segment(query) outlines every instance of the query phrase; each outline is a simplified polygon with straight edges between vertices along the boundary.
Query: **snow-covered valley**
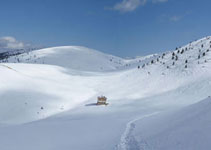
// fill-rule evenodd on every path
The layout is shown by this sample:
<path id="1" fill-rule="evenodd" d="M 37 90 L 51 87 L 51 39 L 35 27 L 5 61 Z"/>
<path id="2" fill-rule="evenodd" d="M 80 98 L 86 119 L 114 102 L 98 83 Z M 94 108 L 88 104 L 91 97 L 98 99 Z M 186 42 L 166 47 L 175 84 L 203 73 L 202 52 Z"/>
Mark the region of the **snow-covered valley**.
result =
<path id="1" fill-rule="evenodd" d="M 110 55 L 105 54 L 88 48 L 76 46 L 71 46 L 48 48 L 29 52 L 7 58 L 0 63 L 0 70 L 1 74 L 0 83 L 0 148 L 4 150 L 61 150 L 150 150 L 207 150 L 211 148 L 211 144 L 209 142 L 211 138 L 210 130 L 211 124 L 210 114 L 211 106 L 211 68 L 211 37 L 207 37 L 202 39 L 195 41 L 173 51 L 166 52 L 133 59 L 125 59 Z M 96 106 L 97 96 L 105 95 L 108 99 L 109 106 Z"/>

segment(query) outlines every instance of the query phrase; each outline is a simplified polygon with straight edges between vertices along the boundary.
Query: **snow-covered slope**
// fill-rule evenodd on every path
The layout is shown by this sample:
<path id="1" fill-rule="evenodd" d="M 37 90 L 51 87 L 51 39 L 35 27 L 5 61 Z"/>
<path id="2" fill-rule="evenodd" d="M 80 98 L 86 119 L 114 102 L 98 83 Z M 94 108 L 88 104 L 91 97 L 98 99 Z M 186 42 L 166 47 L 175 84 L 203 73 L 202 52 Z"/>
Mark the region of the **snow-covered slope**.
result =
<path id="1" fill-rule="evenodd" d="M 194 117 L 198 114 L 193 114 L 192 116 L 186 115 L 195 109 L 202 117 L 203 109 L 210 100 L 205 100 L 205 106 L 201 100 L 211 95 L 211 38 L 207 37 L 191 43 L 176 50 L 134 59 L 124 59 L 102 53 L 88 48 L 73 46 L 42 49 L 8 58 L 9 63 L 0 63 L 1 76 L 0 81 L 0 123 L 19 124 L 14 126 L 1 125 L 0 131 L 8 135 L 6 139 L 0 135 L 1 147 L 11 150 L 16 149 L 38 149 L 42 150 L 61 149 L 67 149 L 81 150 L 85 149 L 96 150 L 108 150 L 112 149 L 125 150 L 149 149 L 153 147 L 165 150 L 169 150 L 171 145 L 164 147 L 166 138 L 170 138 L 169 143 L 175 144 L 174 139 L 181 137 L 182 133 L 179 131 L 171 136 L 168 127 L 171 126 L 172 132 L 176 129 L 186 130 L 184 124 L 188 126 L 189 121 L 185 124 L 187 117 L 195 123 Z M 105 95 L 108 99 L 109 106 L 105 107 L 101 106 L 97 107 L 94 104 L 98 95 Z M 195 138 L 181 144 L 179 148 L 183 149 L 188 148 Z M 187 132 L 185 137 L 193 135 L 192 131 L 200 125 L 196 124 L 191 132 Z M 37 145 L 33 142 L 33 138 L 40 138 Z M 172 118 L 175 118 L 170 126 L 166 123 Z M 156 129 L 155 122 L 164 127 Z M 207 116 L 204 120 L 208 120 L 208 125 L 211 120 Z M 159 136 L 162 140 L 159 148 Z M 21 143 L 14 146 L 13 148 L 12 143 Z M 211 147 L 207 142 L 205 147 Z M 211 137 L 206 134 L 206 139 Z M 200 148 L 205 148 L 201 144 Z M 32 121 L 38 122 L 26 123 Z M 201 134 L 200 138 L 205 135 Z M 54 130 L 59 128 L 62 130 Z"/>
<path id="2" fill-rule="evenodd" d="M 122 59 L 111 55 L 107 55 L 98 51 L 83 47 L 77 46 L 63 46 L 65 47 L 60 47 L 48 48 L 35 51 L 19 55 L 20 56 L 11 57 L 7 60 L 10 62 L 17 63 L 15 62 L 30 63 L 47 64 L 54 65 L 77 70 L 88 71 L 104 71 L 113 70 L 115 69 L 122 64 Z"/>
<path id="3" fill-rule="evenodd" d="M 82 77 L 79 75 L 75 75 L 74 71 L 64 69 L 56 66 L 42 65 L 18 64 L 0 64 L 1 77 L 0 80 L 0 94 L 1 98 L 0 103 L 0 123 L 15 123 L 26 122 L 44 118 L 49 116 L 69 109 L 86 100 L 90 98 L 96 94 L 92 87 L 92 84 L 96 84 L 92 78 Z"/>
<path id="4" fill-rule="evenodd" d="M 197 103 L 186 107 L 181 109 L 174 112 L 170 112 L 169 114 L 161 114 L 144 119 L 136 122 L 136 127 L 132 134 L 135 138 L 140 148 L 146 147 L 146 149 L 167 150 L 167 149 L 176 150 L 198 150 L 200 149 L 205 150 L 210 149 L 210 143 L 211 135 L 210 137 L 211 125 L 210 127 L 211 121 L 210 117 L 211 115 L 211 99 L 210 97 Z"/>

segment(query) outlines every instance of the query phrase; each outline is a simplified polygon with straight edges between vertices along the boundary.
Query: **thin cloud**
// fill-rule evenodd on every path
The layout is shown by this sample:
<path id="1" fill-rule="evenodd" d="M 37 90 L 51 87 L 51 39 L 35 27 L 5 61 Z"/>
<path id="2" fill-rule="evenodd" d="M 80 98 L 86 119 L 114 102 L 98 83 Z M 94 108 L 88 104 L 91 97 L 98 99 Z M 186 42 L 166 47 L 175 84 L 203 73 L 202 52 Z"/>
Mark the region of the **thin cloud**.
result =
<path id="1" fill-rule="evenodd" d="M 0 48 L 13 49 L 20 49 L 25 47 L 25 44 L 23 42 L 17 41 L 14 37 L 8 36 L 4 37 L 1 37 L 0 40 Z"/>
<path id="2" fill-rule="evenodd" d="M 169 21 L 176 22 L 180 21 L 181 20 L 191 14 L 191 11 L 188 11 L 186 12 L 182 15 L 177 15 L 171 16 L 169 17 Z"/>
<path id="3" fill-rule="evenodd" d="M 146 0 L 124 0 L 121 2 L 116 4 L 113 8 L 115 10 L 122 12 L 129 12 L 133 11 L 139 7 L 140 5 L 144 5 L 146 2 Z"/>
<path id="4" fill-rule="evenodd" d="M 169 20 L 173 22 L 177 22 L 181 20 L 183 17 L 184 16 L 175 16 L 177 15 L 169 17 Z"/>
<path id="5" fill-rule="evenodd" d="M 152 0 L 153 3 L 161 3 L 168 2 L 168 0 Z"/>
<path id="6" fill-rule="evenodd" d="M 163 3 L 169 1 L 167 0 L 122 0 L 122 1 L 118 3 L 113 6 L 112 10 L 114 10 L 118 11 L 122 13 L 131 12 L 135 10 L 139 7 L 144 5 L 148 2 L 146 1 L 149 1 L 153 3 Z"/>

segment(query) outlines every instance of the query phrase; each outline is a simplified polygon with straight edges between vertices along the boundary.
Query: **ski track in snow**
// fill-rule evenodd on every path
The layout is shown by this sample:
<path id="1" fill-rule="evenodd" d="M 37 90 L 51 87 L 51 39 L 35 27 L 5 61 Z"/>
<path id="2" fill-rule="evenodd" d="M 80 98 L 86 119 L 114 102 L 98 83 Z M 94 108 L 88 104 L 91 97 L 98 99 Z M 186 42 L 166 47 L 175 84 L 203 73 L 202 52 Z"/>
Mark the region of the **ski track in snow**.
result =
<path id="1" fill-rule="evenodd" d="M 148 114 L 132 120 L 126 124 L 126 128 L 120 139 L 120 142 L 117 147 L 117 150 L 139 150 L 143 148 L 139 146 L 138 143 L 135 138 L 132 134 L 132 133 L 135 128 L 135 122 L 151 116 L 158 114 L 160 112 L 153 112 L 155 113 Z M 144 147 L 148 144 L 145 142 L 144 141 L 145 145 L 144 143 L 145 146 Z"/>

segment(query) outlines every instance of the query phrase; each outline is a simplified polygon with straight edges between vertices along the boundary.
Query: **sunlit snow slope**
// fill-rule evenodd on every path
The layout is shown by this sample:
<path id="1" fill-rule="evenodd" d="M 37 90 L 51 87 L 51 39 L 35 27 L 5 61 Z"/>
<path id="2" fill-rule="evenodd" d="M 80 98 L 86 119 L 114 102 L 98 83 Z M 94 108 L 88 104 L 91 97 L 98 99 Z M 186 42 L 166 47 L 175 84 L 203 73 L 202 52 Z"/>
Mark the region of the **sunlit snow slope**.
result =
<path id="1" fill-rule="evenodd" d="M 195 41 L 173 51 L 166 52 L 133 59 L 125 59 L 106 54 L 87 48 L 75 46 L 48 48 L 34 51 L 11 57 L 3 61 L 0 65 L 1 76 L 0 81 L 0 122 L 3 127 L 0 127 L 0 132 L 4 132 L 8 138 L 4 138 L 0 134 L 0 140 L 4 141 L 0 145 L 5 149 L 30 149 L 49 150 L 53 149 L 96 150 L 107 150 L 114 149 L 123 150 L 158 149 L 167 150 L 171 149 L 171 142 L 177 149 L 194 148 L 189 145 L 198 138 L 189 139 L 185 138 L 183 142 L 173 140 L 182 137 L 182 132 L 185 131 L 185 137 L 191 136 L 195 129 L 201 125 L 197 124 L 190 129 L 185 128 L 191 121 L 196 122 L 195 117 L 200 118 L 204 115 L 202 109 L 208 107 L 209 99 L 201 101 L 211 95 L 211 38 L 208 37 Z M 106 107 L 102 106 L 96 107 L 94 104 L 98 95 L 103 95 L 107 96 L 109 105 Z M 171 121 L 170 126 L 165 126 L 171 117 L 175 115 L 175 120 Z M 208 126 L 211 121 L 207 114 L 204 119 Z M 211 146 L 207 141 L 205 144 L 198 147 L 198 149 Z M 200 134 L 200 136 L 210 140 L 211 138 L 208 134 Z M 37 145 L 33 142 L 33 138 L 41 138 Z M 155 123 L 159 123 L 163 128 L 156 128 Z M 14 147 L 11 145 L 17 141 L 23 144 L 18 144 Z M 187 114 L 194 111 L 201 113 L 194 113 L 183 118 Z M 203 128 L 199 128 L 198 133 L 205 132 Z M 179 130 L 174 134 L 170 134 L 175 130 Z M 168 137 L 169 139 L 168 143 L 164 143 Z M 53 130 L 58 127 L 62 130 Z M 17 133 L 14 137 L 12 132 Z M 8 127 L 5 124 L 13 125 Z"/>
<path id="2" fill-rule="evenodd" d="M 11 57 L 7 60 L 10 62 L 17 62 L 30 63 L 47 64 L 59 66 L 67 68 L 85 71 L 104 71 L 113 70 L 117 68 L 122 63 L 123 59 L 111 55 L 107 55 L 98 51 L 91 49 L 83 47 L 77 46 L 63 46 L 65 47 L 60 47 L 48 48 L 34 51 L 22 54 L 17 56 Z"/>

